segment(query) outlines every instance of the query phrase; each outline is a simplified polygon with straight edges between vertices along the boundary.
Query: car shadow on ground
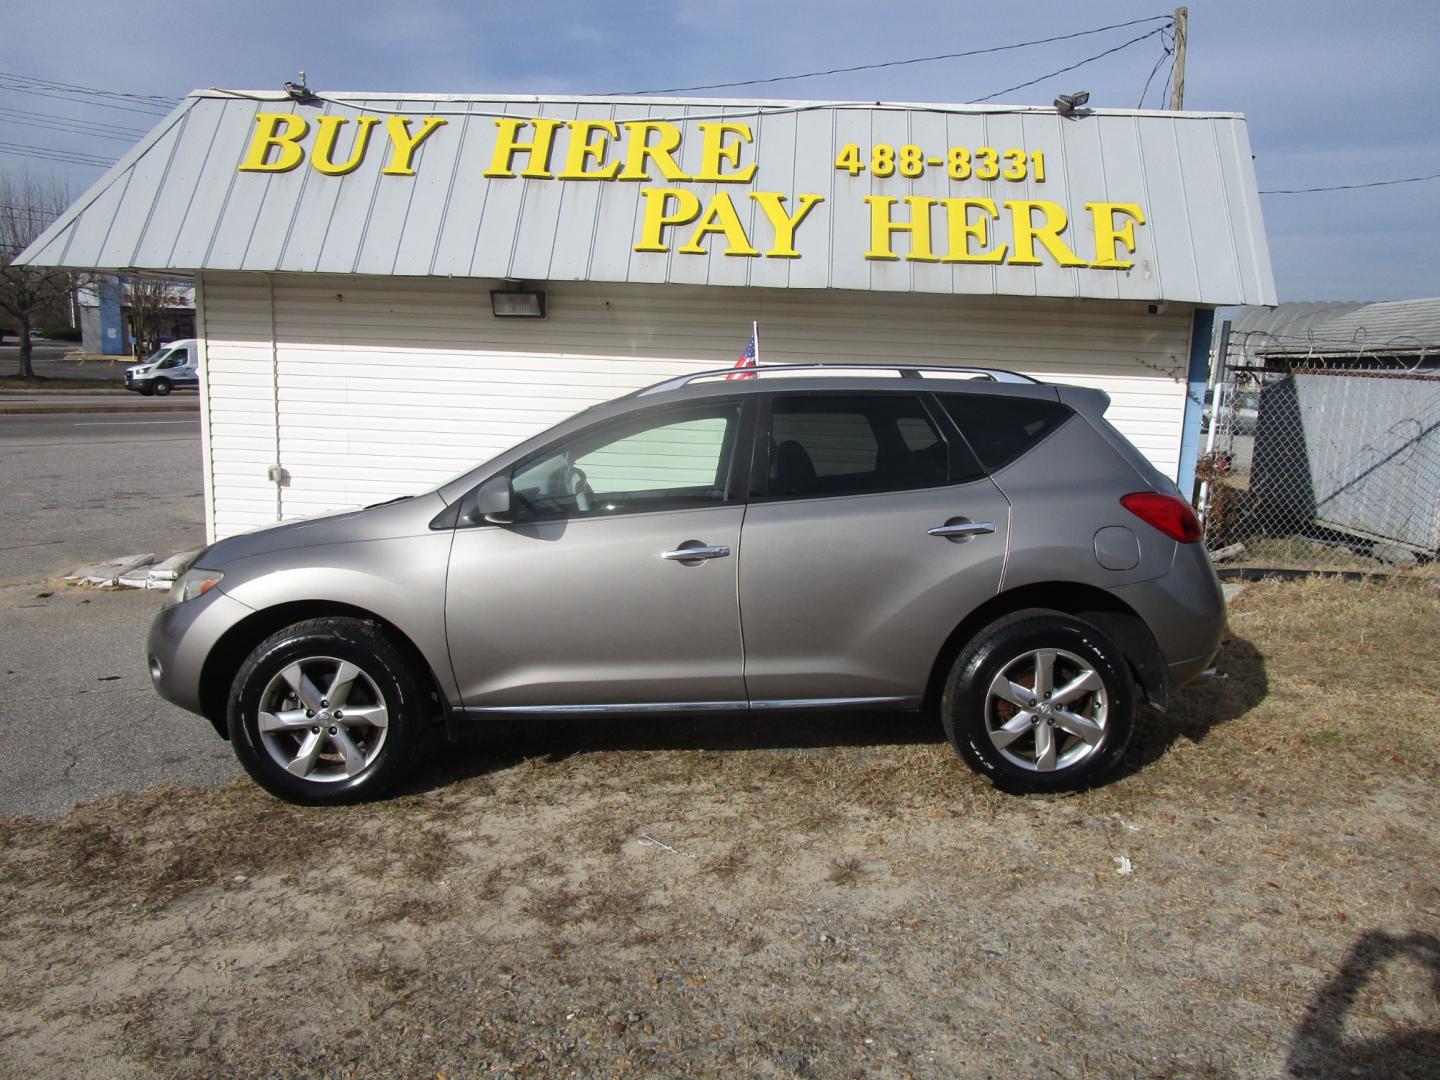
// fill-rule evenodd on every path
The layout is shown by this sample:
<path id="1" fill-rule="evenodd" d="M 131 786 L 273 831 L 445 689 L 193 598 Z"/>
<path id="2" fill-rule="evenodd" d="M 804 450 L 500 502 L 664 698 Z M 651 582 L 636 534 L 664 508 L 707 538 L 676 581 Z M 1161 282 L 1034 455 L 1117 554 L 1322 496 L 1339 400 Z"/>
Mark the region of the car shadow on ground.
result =
<path id="1" fill-rule="evenodd" d="M 1109 777 L 1111 781 L 1139 772 L 1163 757 L 1174 744 L 1182 740 L 1199 744 L 1215 729 L 1245 714 L 1258 705 L 1268 694 L 1268 681 L 1263 657 L 1255 646 L 1245 639 L 1233 635 L 1226 638 L 1222 655 L 1217 664 L 1217 676 L 1208 682 L 1172 690 L 1170 706 L 1164 714 L 1148 706 L 1137 716 L 1134 737 L 1120 765 Z"/>
<path id="2" fill-rule="evenodd" d="M 1287 1065 L 1290 1076 L 1327 1080 L 1356 1077 L 1431 1078 L 1440 1076 L 1440 1028 L 1433 1020 L 1425 1026 L 1409 1025 L 1392 1034 L 1358 1038 L 1347 1030 L 1347 1020 L 1359 999 L 1384 965 L 1407 961 L 1417 967 L 1429 985 L 1418 995 L 1422 1011 L 1427 997 L 1430 1011 L 1440 994 L 1440 938 L 1424 932 L 1397 934 L 1371 929 L 1358 937 L 1338 970 L 1318 991 L 1298 1023 Z M 1408 1002 L 1390 1003 L 1404 1007 Z"/>
<path id="3" fill-rule="evenodd" d="M 828 747 L 881 747 L 943 743 L 946 737 L 937 718 L 923 714 L 902 713 L 820 711 L 760 714 L 742 713 L 665 716 L 642 714 L 595 717 L 549 716 L 462 721 L 454 742 L 437 735 L 413 779 L 401 789 L 406 793 L 418 793 L 507 768 L 534 757 L 556 762 L 581 754 L 614 751 L 735 751 L 766 750 L 799 752 Z"/>
<path id="4" fill-rule="evenodd" d="M 801 751 L 832 747 L 865 748 L 944 743 L 945 735 L 938 717 L 930 713 L 892 713 L 865 711 L 809 711 L 790 713 L 724 713 L 672 716 L 641 714 L 593 717 L 545 716 L 459 721 L 453 742 L 438 733 L 412 779 L 401 787 L 404 794 L 420 793 L 508 768 L 533 757 L 559 761 L 580 754 L 610 751 L 747 751 L 754 750 Z M 1239 637 L 1228 639 L 1219 679 L 1174 693 L 1171 708 L 1164 714 L 1146 707 L 1136 719 L 1136 733 L 1119 768 L 1106 778 L 1106 783 L 1134 773 L 1157 761 L 1179 739 L 1200 742 L 1217 727 L 1244 714 L 1266 696 L 1267 684 L 1263 660 L 1255 646 Z"/>

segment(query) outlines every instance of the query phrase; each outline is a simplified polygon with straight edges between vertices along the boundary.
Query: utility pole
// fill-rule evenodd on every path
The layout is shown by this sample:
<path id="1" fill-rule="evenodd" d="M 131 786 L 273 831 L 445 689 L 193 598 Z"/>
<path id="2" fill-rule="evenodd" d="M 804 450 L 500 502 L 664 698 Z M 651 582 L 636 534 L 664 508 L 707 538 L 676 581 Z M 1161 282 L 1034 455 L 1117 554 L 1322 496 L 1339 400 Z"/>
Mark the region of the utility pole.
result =
<path id="1" fill-rule="evenodd" d="M 1173 15 L 1173 25 L 1175 56 L 1172 70 L 1170 110 L 1182 110 L 1185 84 L 1185 68 L 1188 31 L 1188 7 L 1182 6 L 1176 8 Z"/>

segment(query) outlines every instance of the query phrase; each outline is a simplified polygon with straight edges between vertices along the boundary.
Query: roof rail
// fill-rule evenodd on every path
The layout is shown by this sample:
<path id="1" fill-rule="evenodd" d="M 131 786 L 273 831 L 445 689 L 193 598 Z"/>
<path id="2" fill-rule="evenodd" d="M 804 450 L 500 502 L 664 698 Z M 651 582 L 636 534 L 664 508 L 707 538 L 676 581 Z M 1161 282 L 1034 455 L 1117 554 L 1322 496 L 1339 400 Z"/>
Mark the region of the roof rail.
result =
<path id="1" fill-rule="evenodd" d="M 822 363 L 766 365 L 749 368 L 730 367 L 690 373 L 657 383 L 636 392 L 635 396 L 645 396 L 681 388 L 699 380 L 740 375 L 748 378 L 760 375 L 800 372 L 895 371 L 903 377 L 924 378 L 928 372 L 939 376 L 970 375 L 998 383 L 1038 385 L 1041 381 L 1008 369 L 962 366 L 895 364 Z"/>

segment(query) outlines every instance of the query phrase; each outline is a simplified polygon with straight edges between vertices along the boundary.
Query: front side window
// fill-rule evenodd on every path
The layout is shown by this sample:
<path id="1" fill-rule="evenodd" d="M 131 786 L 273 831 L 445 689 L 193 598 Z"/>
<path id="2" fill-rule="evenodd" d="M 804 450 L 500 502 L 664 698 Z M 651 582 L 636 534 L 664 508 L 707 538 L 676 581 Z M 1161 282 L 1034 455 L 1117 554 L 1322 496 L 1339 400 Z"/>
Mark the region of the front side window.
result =
<path id="1" fill-rule="evenodd" d="M 776 395 L 772 405 L 766 494 L 773 498 L 802 498 L 922 488 L 949 484 L 950 456 L 947 445 L 917 397 L 905 394 L 805 395 Z"/>
<path id="2" fill-rule="evenodd" d="M 740 404 L 731 402 L 697 408 L 669 409 L 639 420 L 630 420 L 588 432 L 517 467 L 511 476 L 518 521 L 717 506 L 727 500 L 727 484 L 739 422 Z"/>

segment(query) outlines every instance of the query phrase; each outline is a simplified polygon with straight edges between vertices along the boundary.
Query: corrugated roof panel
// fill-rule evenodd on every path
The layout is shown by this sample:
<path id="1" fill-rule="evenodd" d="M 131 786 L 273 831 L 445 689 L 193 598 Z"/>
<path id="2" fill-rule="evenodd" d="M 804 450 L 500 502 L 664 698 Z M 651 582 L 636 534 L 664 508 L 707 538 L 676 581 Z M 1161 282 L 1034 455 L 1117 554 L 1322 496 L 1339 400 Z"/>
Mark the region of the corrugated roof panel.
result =
<path id="1" fill-rule="evenodd" d="M 183 116 L 176 124 L 171 126 L 133 166 L 124 196 L 114 212 L 114 222 L 96 259 L 103 265 L 131 264 L 144 231 L 158 206 L 157 193 L 163 186 L 185 125 Z"/>
<path id="2" fill-rule="evenodd" d="M 1232 240 L 1240 281 L 1240 293 L 1244 295 L 1265 295 L 1269 298 L 1260 303 L 1271 304 L 1278 302 L 1271 273 L 1267 237 L 1264 230 L 1258 194 L 1254 181 L 1251 148 L 1246 127 L 1240 123 L 1213 127 L 1217 145 L 1229 219 L 1233 222 Z"/>
<path id="3" fill-rule="evenodd" d="M 326 95 L 318 109 L 277 94 L 202 91 L 192 95 L 22 256 L 40 263 L 113 270 L 298 270 L 407 276 L 450 275 L 932 292 L 1178 300 L 1211 304 L 1274 303 L 1274 290 L 1243 118 L 1231 114 L 1147 113 L 1101 110 L 1067 121 L 1045 108 L 670 100 L 394 95 Z M 624 122 L 644 118 L 672 123 L 682 136 L 673 156 L 684 178 L 666 177 L 651 156 L 645 181 L 558 179 L 569 156 L 570 128 L 555 132 L 549 177 L 486 177 L 500 132 L 496 117 L 617 120 L 617 138 L 591 128 L 608 162 L 626 162 L 641 131 Z M 298 114 L 306 120 L 299 164 L 286 171 L 237 169 L 258 133 L 256 112 Z M 1096 226 L 1086 202 L 1138 203 L 1143 212 L 1131 269 L 1096 267 Z M 1015 226 L 1026 202 L 1058 203 L 1069 219 L 1060 239 L 1086 265 L 1061 266 L 1057 246 L 1037 241 L 1038 265 L 1015 264 Z M 994 199 L 996 215 L 972 205 L 968 221 L 985 220 L 989 250 L 1007 249 L 1002 265 L 964 262 L 965 243 L 949 238 L 950 210 L 940 199 Z M 799 259 L 770 258 L 775 231 L 752 192 L 772 193 L 794 214 L 800 192 L 823 196 L 794 234 Z M 324 115 L 347 116 L 330 158 L 349 159 L 362 115 L 375 118 L 356 168 L 331 175 L 314 167 L 315 145 Z M 682 253 L 701 225 L 731 220 L 727 201 L 756 256 L 728 256 L 725 233 L 710 229 L 701 254 Z M 893 259 L 865 258 L 873 243 L 870 195 L 889 196 Z M 386 168 L 429 115 L 444 120 L 414 151 L 414 175 Z M 663 210 L 662 251 L 639 251 L 648 211 Z M 728 173 L 755 166 L 752 180 L 733 183 L 690 179 L 718 166 Z M 917 251 L 913 217 L 930 207 L 931 252 Z M 730 129 L 708 145 L 702 125 L 749 124 L 751 141 Z M 516 138 L 529 142 L 536 128 L 524 123 Z M 665 141 L 668 129 L 651 131 L 651 146 Z M 936 202 L 911 206 L 910 195 Z"/>
<path id="4" fill-rule="evenodd" d="M 205 163 L 211 157 L 213 140 L 224 111 L 216 102 L 196 101 L 184 116 L 185 137 L 179 140 L 159 190 L 154 193 L 150 215 L 137 247 L 129 256 L 131 262 L 169 264 L 182 225 L 198 187 Z"/>
<path id="5" fill-rule="evenodd" d="M 137 269 L 210 269 L 209 254 L 219 225 L 226 213 L 228 196 L 237 179 L 245 174 L 235 172 L 240 153 L 232 148 L 245 145 L 255 125 L 254 116 L 262 106 L 257 102 L 208 98 L 191 99 L 193 108 L 204 113 L 218 112 L 218 120 L 210 138 L 206 139 L 205 158 L 183 216 L 176 240 L 168 259 L 137 263 Z M 201 141 L 202 125 L 190 124 L 185 143 Z M 194 151 L 183 144 L 179 155 L 187 157 Z M 147 253 L 137 251 L 137 259 Z"/>
<path id="6" fill-rule="evenodd" d="M 1431 351 L 1440 349 L 1440 297 L 1375 303 L 1333 316 L 1316 327 L 1316 333 L 1332 340 L 1351 340 L 1374 347 L 1384 342 L 1399 347 L 1408 344 L 1425 347 Z"/>
<path id="7" fill-rule="evenodd" d="M 1011 248 L 1006 261 L 995 266 L 994 276 L 996 292 L 1019 296 L 1035 296 L 1042 280 L 1057 291 L 1053 295 L 1071 297 L 1075 293 L 1073 282 L 1056 267 L 1035 268 L 1013 263 L 1016 252 L 1011 222 L 1014 211 L 1006 212 L 1005 202 L 1044 200 L 1053 195 L 1064 203 L 1066 147 L 1060 142 L 1046 148 L 1047 176 L 1043 183 L 1028 178 L 1017 183 L 981 180 L 982 171 L 992 168 L 982 153 L 986 147 L 1001 153 L 1006 149 L 1024 145 L 1023 116 L 1002 114 L 975 118 L 979 131 L 971 133 L 961 145 L 968 149 L 971 178 L 960 185 L 962 194 L 992 197 L 1001 208 L 1001 218 L 991 224 L 991 247 L 998 248 L 1003 242 Z"/>
<path id="8" fill-rule="evenodd" d="M 826 200 L 815 205 L 804 220 L 805 258 L 786 259 L 788 286 L 792 288 L 823 288 L 830 284 L 829 269 L 834 264 L 834 186 L 842 175 L 834 167 L 834 129 L 837 113 L 830 111 L 809 111 L 795 113 L 795 141 L 789 205 L 793 214 L 799 194 L 808 192 L 824 196 Z"/>
<path id="9" fill-rule="evenodd" d="M 555 181 L 528 184 L 523 188 L 524 198 L 517 225 L 509 276 L 524 279 L 543 279 L 551 265 L 557 244 L 568 244 L 571 237 L 558 235 L 563 200 L 567 190 L 576 183 L 592 183 Z M 573 103 L 544 104 L 538 113 L 541 117 L 568 122 L 578 119 L 578 107 Z M 550 172 L 557 176 L 563 171 L 565 162 L 561 148 L 551 152 Z M 589 235 L 587 228 L 582 235 Z"/>

